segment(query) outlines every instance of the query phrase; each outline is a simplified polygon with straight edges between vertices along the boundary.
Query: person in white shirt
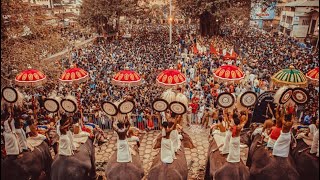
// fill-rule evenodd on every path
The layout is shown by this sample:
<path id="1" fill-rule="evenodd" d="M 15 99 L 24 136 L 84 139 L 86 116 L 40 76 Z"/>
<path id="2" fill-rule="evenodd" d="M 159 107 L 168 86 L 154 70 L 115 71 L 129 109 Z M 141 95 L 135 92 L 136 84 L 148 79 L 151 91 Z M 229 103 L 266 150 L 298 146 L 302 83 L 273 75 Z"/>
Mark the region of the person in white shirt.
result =
<path id="1" fill-rule="evenodd" d="M 200 103 L 202 104 L 200 105 L 197 117 L 198 118 L 197 121 L 198 119 L 198 124 L 201 124 L 201 121 L 204 113 L 205 105 L 204 103 Z"/>

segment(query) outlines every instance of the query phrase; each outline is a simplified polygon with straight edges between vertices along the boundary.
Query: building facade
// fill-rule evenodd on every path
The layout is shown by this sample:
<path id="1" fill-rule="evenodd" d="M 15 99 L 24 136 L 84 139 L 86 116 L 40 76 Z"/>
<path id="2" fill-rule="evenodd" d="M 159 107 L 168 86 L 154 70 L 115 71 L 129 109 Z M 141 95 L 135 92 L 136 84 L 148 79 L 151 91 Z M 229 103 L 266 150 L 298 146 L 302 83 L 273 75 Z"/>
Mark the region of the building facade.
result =
<path id="1" fill-rule="evenodd" d="M 308 37 L 316 36 L 319 30 L 319 0 L 309 1 L 303 0 L 305 1 L 295 1 L 286 3 L 281 5 L 283 9 L 281 13 L 280 18 L 279 29 L 278 27 L 279 32 L 291 37 L 293 37 L 299 40 L 299 41 L 303 41 Z"/>

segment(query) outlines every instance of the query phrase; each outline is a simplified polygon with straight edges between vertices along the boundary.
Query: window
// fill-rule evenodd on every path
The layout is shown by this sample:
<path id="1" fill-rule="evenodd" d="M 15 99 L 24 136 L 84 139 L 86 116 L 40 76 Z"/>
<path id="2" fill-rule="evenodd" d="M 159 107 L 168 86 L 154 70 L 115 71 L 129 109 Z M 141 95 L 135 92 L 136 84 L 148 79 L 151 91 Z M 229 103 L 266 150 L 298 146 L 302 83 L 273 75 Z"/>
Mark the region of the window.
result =
<path id="1" fill-rule="evenodd" d="M 292 24 L 293 18 L 293 17 L 288 16 L 286 22 L 286 23 L 291 24 Z"/>
<path id="2" fill-rule="evenodd" d="M 285 21 L 286 16 L 284 14 L 282 17 L 282 21 Z"/>
<path id="3" fill-rule="evenodd" d="M 308 20 L 303 20 L 302 23 L 302 25 L 309 25 L 310 21 Z"/>

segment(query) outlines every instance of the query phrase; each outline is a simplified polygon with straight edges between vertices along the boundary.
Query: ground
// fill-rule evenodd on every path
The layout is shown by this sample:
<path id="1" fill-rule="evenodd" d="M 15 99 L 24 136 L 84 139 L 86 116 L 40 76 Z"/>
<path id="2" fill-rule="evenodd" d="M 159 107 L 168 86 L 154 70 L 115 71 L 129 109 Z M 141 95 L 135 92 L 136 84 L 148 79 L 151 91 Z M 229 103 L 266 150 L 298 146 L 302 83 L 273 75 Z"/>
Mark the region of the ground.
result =
<path id="1" fill-rule="evenodd" d="M 197 125 L 193 125 L 189 127 L 184 127 L 185 132 L 190 135 L 191 138 L 196 147 L 197 148 L 191 149 L 185 149 L 186 158 L 188 163 L 189 171 L 188 179 L 193 180 L 204 179 L 205 166 L 206 162 L 208 148 L 209 144 L 208 139 L 209 129 L 203 129 Z M 144 170 L 146 176 L 152 164 L 153 158 L 159 153 L 159 149 L 157 150 L 152 149 L 153 141 L 161 131 L 149 131 L 143 136 L 139 150 L 140 157 L 142 161 Z M 104 166 L 106 165 L 109 158 L 116 150 L 117 134 L 113 131 L 110 130 L 106 132 L 110 141 L 96 148 L 96 157 L 97 173 L 104 176 Z M 241 150 L 241 157 L 244 162 L 246 162 L 247 148 Z"/>

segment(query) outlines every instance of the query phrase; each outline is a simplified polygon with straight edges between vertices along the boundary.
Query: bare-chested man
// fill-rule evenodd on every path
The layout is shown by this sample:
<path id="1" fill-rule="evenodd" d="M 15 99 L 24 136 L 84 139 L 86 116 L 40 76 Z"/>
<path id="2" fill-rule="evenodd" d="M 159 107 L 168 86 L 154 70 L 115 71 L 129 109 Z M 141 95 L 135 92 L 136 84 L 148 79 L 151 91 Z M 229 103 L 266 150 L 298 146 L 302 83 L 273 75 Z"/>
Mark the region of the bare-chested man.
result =
<path id="1" fill-rule="evenodd" d="M 132 162 L 132 157 L 129 149 L 129 145 L 127 139 L 127 132 L 129 129 L 130 125 L 128 121 L 126 119 L 126 123 L 115 121 L 113 125 L 114 130 L 116 131 L 118 135 L 117 150 L 117 162 Z"/>
<path id="2" fill-rule="evenodd" d="M 282 128 L 281 133 L 279 137 L 276 141 L 274 145 L 272 154 L 275 156 L 284 157 L 288 157 L 289 152 L 290 148 L 291 136 L 290 131 L 292 127 L 293 123 L 294 117 L 292 114 L 288 114 L 280 117 L 282 122 Z"/>
<path id="3" fill-rule="evenodd" d="M 248 109 L 246 109 L 245 113 L 245 117 L 242 118 L 243 121 L 241 122 L 240 118 L 234 114 L 233 118 L 234 126 L 232 126 L 232 136 L 230 140 L 229 151 L 228 157 L 227 158 L 227 162 L 234 163 L 240 162 L 240 133 L 242 129 L 248 120 Z"/>
<path id="4" fill-rule="evenodd" d="M 172 131 L 176 128 L 177 122 L 175 119 L 173 126 L 170 129 L 168 126 L 168 122 L 163 122 L 162 125 L 162 133 L 161 146 L 161 150 L 160 154 L 161 160 L 163 163 L 172 163 L 174 159 L 175 155 L 175 154 L 172 142 L 170 138 L 170 135 Z"/>

